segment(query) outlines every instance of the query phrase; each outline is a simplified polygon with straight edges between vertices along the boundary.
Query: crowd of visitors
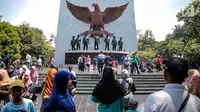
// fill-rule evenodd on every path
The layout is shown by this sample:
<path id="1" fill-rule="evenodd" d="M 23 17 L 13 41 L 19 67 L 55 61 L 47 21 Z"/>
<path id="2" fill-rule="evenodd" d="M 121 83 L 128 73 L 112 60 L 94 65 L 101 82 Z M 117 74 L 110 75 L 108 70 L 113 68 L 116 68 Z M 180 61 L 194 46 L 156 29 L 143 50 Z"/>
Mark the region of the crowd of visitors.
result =
<path id="1" fill-rule="evenodd" d="M 154 62 L 158 71 L 164 69 L 163 73 L 164 79 L 167 83 L 163 90 L 150 94 L 141 110 L 137 110 L 138 104 L 141 102 L 135 98 L 134 93 L 137 89 L 135 85 L 134 80 L 130 76 L 136 67 L 136 71 L 140 74 L 138 64 L 141 60 L 137 59 L 137 53 L 135 50 L 130 58 L 129 56 L 123 56 L 123 66 L 120 79 L 116 79 L 116 70 L 118 63 L 115 58 L 112 59 L 108 54 L 104 55 L 102 51 L 96 58 L 97 62 L 97 67 L 101 76 L 100 80 L 95 87 L 92 93 L 90 98 L 92 102 L 98 103 L 98 111 L 101 112 L 169 112 L 200 112 L 200 74 L 196 69 L 189 70 L 189 66 L 184 58 L 174 57 L 164 61 L 163 61 L 159 55 Z M 21 70 L 17 71 L 14 66 L 8 65 L 7 69 L 5 69 L 3 63 L 0 70 L 0 100 L 4 100 L 4 104 L 5 104 L 1 110 L 3 112 L 16 112 L 21 111 L 26 112 L 35 112 L 34 100 L 36 101 L 37 96 L 31 92 L 30 88 L 35 85 L 35 88 L 38 83 L 38 78 L 39 74 L 37 72 L 36 66 L 30 66 L 30 71 L 28 65 L 22 65 Z M 39 112 L 53 112 L 57 111 L 66 112 L 76 112 L 76 109 L 74 101 L 74 96 L 76 92 L 77 86 L 76 74 L 72 66 L 68 66 L 68 71 L 64 70 L 58 70 L 55 64 L 55 61 L 53 60 L 46 76 L 44 80 L 44 83 L 39 86 L 43 88 L 41 92 L 42 96 L 42 104 Z M 83 55 L 79 57 L 79 70 L 83 70 L 88 71 L 90 66 L 91 62 L 90 56 L 85 57 Z M 86 69 L 81 67 L 86 66 Z M 130 67 L 131 62 L 133 66 Z"/>

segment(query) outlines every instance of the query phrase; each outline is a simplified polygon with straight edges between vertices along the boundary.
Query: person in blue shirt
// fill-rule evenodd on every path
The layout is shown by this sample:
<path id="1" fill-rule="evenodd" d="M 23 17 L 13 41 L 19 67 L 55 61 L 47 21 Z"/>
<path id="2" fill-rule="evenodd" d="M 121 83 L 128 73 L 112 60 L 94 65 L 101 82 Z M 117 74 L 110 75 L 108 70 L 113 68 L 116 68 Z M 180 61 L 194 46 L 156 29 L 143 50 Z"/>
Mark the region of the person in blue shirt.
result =
<path id="1" fill-rule="evenodd" d="M 100 76 L 102 73 L 103 68 L 104 64 L 105 56 L 102 51 L 101 51 L 99 55 L 97 56 L 98 64 L 98 70 Z"/>
<path id="2" fill-rule="evenodd" d="M 15 80 L 15 81 L 11 83 L 10 88 L 11 94 L 13 99 L 11 100 L 13 101 L 11 101 L 5 105 L 3 107 L 1 111 L 2 112 L 35 112 L 35 107 L 32 101 L 28 99 L 22 97 L 24 92 L 24 82 L 20 80 Z"/>
<path id="3" fill-rule="evenodd" d="M 104 68 L 102 79 L 100 80 L 94 89 L 92 93 L 91 100 L 96 103 L 99 103 L 98 110 L 98 112 L 123 112 L 124 108 L 124 91 L 122 87 L 119 83 L 115 78 L 114 75 L 113 70 L 112 68 L 107 66 L 107 67 Z"/>

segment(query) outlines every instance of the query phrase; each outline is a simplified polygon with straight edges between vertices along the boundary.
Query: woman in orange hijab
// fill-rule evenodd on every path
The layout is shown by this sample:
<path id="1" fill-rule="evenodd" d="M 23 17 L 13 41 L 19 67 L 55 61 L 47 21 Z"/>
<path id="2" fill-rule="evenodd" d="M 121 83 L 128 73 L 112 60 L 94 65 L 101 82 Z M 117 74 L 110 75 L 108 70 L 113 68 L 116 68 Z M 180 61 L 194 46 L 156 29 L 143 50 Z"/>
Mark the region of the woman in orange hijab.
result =
<path id="1" fill-rule="evenodd" d="M 49 69 L 46 77 L 45 80 L 45 85 L 44 89 L 43 98 L 42 104 L 40 110 L 40 112 L 44 112 L 44 108 L 47 102 L 48 98 L 49 98 L 51 93 L 52 93 L 53 82 L 55 75 L 55 74 L 57 71 L 57 69 L 55 65 L 51 65 L 50 71 Z"/>

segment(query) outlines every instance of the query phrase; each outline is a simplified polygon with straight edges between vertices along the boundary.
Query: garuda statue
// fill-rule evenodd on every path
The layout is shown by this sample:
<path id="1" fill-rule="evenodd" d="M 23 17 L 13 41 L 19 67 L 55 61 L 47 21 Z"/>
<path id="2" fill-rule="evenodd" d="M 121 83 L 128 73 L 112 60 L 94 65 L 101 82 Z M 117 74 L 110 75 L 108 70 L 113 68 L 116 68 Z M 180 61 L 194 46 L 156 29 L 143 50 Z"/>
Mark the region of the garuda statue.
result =
<path id="1" fill-rule="evenodd" d="M 80 34 L 81 36 L 85 35 L 90 34 L 93 36 L 96 36 L 103 37 L 103 34 L 107 35 L 112 36 L 113 34 L 106 31 L 105 32 L 104 25 L 104 24 L 108 24 L 118 19 L 123 13 L 128 5 L 128 3 L 125 4 L 121 6 L 113 7 L 107 7 L 103 12 L 101 11 L 99 6 L 97 2 L 93 3 L 92 6 L 94 7 L 94 11 L 92 12 L 90 11 L 88 7 L 78 6 L 74 5 L 71 3 L 67 1 L 67 6 L 72 15 L 77 19 L 85 23 L 90 24 L 90 26 L 89 30 L 84 32 Z"/>

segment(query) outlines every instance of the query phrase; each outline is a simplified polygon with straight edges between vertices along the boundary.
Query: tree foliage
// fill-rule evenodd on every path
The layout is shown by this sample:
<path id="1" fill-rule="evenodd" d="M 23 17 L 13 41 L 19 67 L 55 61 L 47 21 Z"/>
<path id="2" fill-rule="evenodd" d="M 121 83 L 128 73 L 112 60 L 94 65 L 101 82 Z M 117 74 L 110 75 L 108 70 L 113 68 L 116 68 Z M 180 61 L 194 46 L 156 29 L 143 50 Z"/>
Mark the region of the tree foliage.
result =
<path id="1" fill-rule="evenodd" d="M 43 61 L 43 62 L 46 66 L 48 62 L 49 64 L 50 59 L 53 55 L 54 53 L 54 49 L 51 45 L 51 42 L 47 41 L 45 36 L 44 35 L 42 30 L 37 28 L 30 27 L 28 23 L 24 22 L 24 23 L 18 26 L 14 26 L 9 23 L 10 22 L 0 21 L 0 54 L 1 56 L 5 56 L 7 51 L 8 52 L 9 52 L 13 58 L 16 58 L 24 60 L 26 56 L 27 52 L 28 53 L 32 56 L 33 60 L 33 61 L 37 61 L 38 57 L 41 57 Z"/>
<path id="2" fill-rule="evenodd" d="M 2 21 L 4 22 L 0 22 L 0 54 L 1 56 L 5 56 L 7 53 L 8 51 L 13 57 L 17 58 L 21 58 L 20 51 L 20 38 L 18 34 L 15 29 L 16 28 L 9 23 L 7 22 Z"/>
<path id="3" fill-rule="evenodd" d="M 43 31 L 41 29 L 30 27 L 29 24 L 25 23 L 22 24 L 16 27 L 19 35 L 21 39 L 21 53 L 24 59 L 27 53 L 28 53 L 33 57 L 33 61 L 35 61 L 40 57 L 42 58 L 44 63 L 47 64 L 52 56 L 54 52 L 54 50 L 51 46 L 50 42 L 46 40 L 45 36 L 43 35 Z"/>
<path id="4" fill-rule="evenodd" d="M 173 56 L 175 55 L 179 55 L 183 54 L 188 61 L 191 66 L 195 66 L 193 65 L 198 64 L 200 65 L 200 1 L 198 0 L 193 0 L 190 4 L 179 12 L 176 17 L 177 17 L 178 21 L 181 21 L 185 23 L 182 25 L 177 25 L 173 28 L 173 32 L 166 35 L 165 41 L 155 42 L 155 40 L 150 37 L 154 37 L 153 35 L 148 33 L 139 35 L 138 46 L 140 55 L 144 56 L 155 56 L 159 54 L 160 55 L 164 58 L 168 58 Z M 144 36 L 148 34 L 150 35 L 146 36 Z M 148 32 L 150 31 L 145 31 Z M 153 54 L 155 55 L 150 55 Z"/>
<path id="5" fill-rule="evenodd" d="M 139 56 L 144 59 L 149 60 L 153 58 L 154 56 L 155 58 L 155 48 L 154 48 L 156 43 L 157 43 L 154 36 L 152 31 L 150 30 L 146 30 L 143 35 L 140 30 L 140 32 L 138 32 L 139 37 L 138 42 L 138 44 Z"/>

